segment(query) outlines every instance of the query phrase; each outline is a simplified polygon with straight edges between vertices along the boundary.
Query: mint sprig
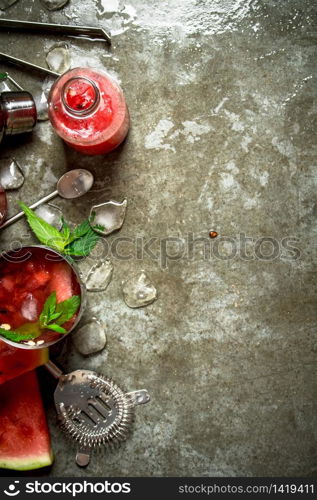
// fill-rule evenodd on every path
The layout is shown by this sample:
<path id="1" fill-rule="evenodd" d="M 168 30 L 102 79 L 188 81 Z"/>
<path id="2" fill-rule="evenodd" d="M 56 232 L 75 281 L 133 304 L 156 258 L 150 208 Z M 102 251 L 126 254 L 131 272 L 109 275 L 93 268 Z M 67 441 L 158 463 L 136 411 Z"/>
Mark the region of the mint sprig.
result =
<path id="1" fill-rule="evenodd" d="M 70 298 L 57 304 L 56 295 L 55 290 L 47 299 L 43 307 L 43 309 L 39 319 L 40 329 L 49 329 L 55 331 L 59 333 L 67 333 L 66 329 L 61 326 L 62 325 L 72 318 L 78 309 L 81 301 L 79 296 L 73 296 Z"/>
<path id="2" fill-rule="evenodd" d="M 81 302 L 80 296 L 74 296 L 57 304 L 56 295 L 55 290 L 46 300 L 39 318 L 38 322 L 34 323 L 27 323 L 23 325 L 15 330 L 7 330 L 3 328 L 0 328 L 0 336 L 12 341 L 18 342 L 22 341 L 31 340 L 41 335 L 43 330 L 48 329 L 62 334 L 66 334 L 67 330 L 61 326 L 71 319 L 77 311 Z"/>
<path id="3" fill-rule="evenodd" d="M 92 228 L 91 225 L 92 219 L 90 218 L 85 220 L 72 231 L 66 221 L 62 217 L 62 227 L 60 231 L 35 214 L 36 213 L 21 201 L 19 204 L 26 216 L 29 224 L 34 233 L 40 242 L 68 256 L 85 256 L 89 255 L 97 243 L 100 237 Z"/>

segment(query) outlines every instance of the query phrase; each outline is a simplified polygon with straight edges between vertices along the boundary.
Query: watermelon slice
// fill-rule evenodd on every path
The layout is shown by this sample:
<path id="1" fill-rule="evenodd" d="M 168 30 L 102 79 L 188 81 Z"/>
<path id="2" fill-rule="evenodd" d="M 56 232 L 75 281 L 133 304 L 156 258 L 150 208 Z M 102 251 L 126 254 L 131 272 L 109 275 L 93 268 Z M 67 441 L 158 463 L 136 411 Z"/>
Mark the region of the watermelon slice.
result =
<path id="1" fill-rule="evenodd" d="M 37 376 L 35 371 L 31 371 L 0 386 L 0 467 L 3 468 L 17 470 L 32 470 L 51 465 L 53 460 L 49 433 L 38 383 Z"/>
<path id="2" fill-rule="evenodd" d="M 64 264 L 66 262 L 60 262 L 58 263 L 54 263 L 52 267 L 50 282 L 50 292 L 56 291 L 57 303 L 64 301 L 68 299 L 73 296 L 72 277 L 72 271 L 70 267 Z"/>
<path id="3" fill-rule="evenodd" d="M 48 349 L 28 350 L 16 348 L 0 340 L 0 384 L 1 384 L 11 379 L 19 376 L 47 362 L 48 360 Z"/>

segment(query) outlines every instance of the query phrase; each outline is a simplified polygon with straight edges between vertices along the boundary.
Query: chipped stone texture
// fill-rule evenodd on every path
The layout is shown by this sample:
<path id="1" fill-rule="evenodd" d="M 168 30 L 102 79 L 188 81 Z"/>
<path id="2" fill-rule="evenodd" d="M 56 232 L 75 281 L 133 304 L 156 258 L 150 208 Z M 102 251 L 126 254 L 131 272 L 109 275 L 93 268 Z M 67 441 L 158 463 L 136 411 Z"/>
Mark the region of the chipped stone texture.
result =
<path id="1" fill-rule="evenodd" d="M 112 258 L 116 273 L 105 293 L 91 293 L 83 322 L 90 322 L 93 315 L 107 324 L 108 348 L 84 359 L 67 340 L 58 359 L 66 372 L 81 367 L 107 374 L 128 390 L 145 386 L 151 395 L 151 403 L 137 410 L 133 434 L 126 444 L 102 460 L 95 458 L 84 472 L 86 476 L 301 476 L 316 474 L 317 382 L 316 292 L 315 288 L 316 172 L 314 116 L 316 104 L 315 23 L 317 4 L 309 0 L 263 1 L 258 0 L 172 1 L 147 0 L 119 1 L 72 0 L 60 11 L 48 12 L 36 2 L 18 2 L 5 12 L 6 17 L 52 22 L 100 25 L 114 32 L 112 49 L 103 43 L 70 38 L 73 65 L 88 64 L 118 74 L 131 112 L 132 128 L 122 148 L 104 157 L 84 157 L 64 145 L 47 122 L 38 124 L 32 135 L 2 144 L 1 156 L 16 157 L 27 179 L 18 192 L 9 193 L 10 216 L 17 212 L 16 199 L 31 203 L 54 190 L 58 178 L 69 168 L 87 168 L 95 174 L 98 189 L 73 202 L 59 199 L 58 205 L 74 224 L 88 216 L 90 207 L 110 199 L 130 201 L 126 219 L 121 231 L 102 239 L 88 268 L 101 258 Z M 122 299 L 121 282 L 141 267 L 153 280 L 161 296 L 149 308 L 129 309 Z M 50 474 L 54 476 L 82 476 L 83 472 L 74 465 L 74 453 L 56 425 L 56 414 L 49 397 L 47 403 L 56 459 Z M 52 38 L 23 34 L 15 37 L 15 55 L 45 66 L 45 52 L 54 42 Z M 1 232 L 1 248 L 8 248 L 13 241 L 35 242 L 23 220 Z M 162 259 L 179 251 L 167 237 L 180 237 L 186 246 L 191 234 L 196 239 L 206 237 L 208 244 L 206 257 L 203 242 L 196 241 L 192 255 Z M 277 240 L 279 255 L 273 260 L 258 259 L 256 241 L 263 237 Z M 27 89 L 32 90 L 38 78 L 12 67 L 9 73 Z M 184 132 L 185 121 L 211 128 L 193 141 Z M 1 52 L 12 53 L 12 41 L 6 33 L 0 33 Z M 157 238 L 148 249 L 135 240 Z M 212 241 L 207 234 L 211 227 L 220 234 Z M 287 236 L 292 238 L 288 250 L 282 243 Z M 132 17 L 123 11 L 131 5 L 135 11 Z"/>

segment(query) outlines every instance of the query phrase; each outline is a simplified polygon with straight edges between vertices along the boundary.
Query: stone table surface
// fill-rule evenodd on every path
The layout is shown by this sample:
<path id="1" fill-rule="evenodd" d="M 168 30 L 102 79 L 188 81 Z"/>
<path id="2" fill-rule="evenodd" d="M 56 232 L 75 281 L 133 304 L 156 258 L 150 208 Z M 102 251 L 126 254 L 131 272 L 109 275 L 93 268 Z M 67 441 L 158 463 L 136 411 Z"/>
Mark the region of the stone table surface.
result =
<path id="1" fill-rule="evenodd" d="M 48 121 L 40 122 L 32 135 L 2 143 L 0 157 L 15 156 L 27 177 L 21 190 L 9 193 L 10 213 L 15 213 L 17 199 L 30 203 L 51 191 L 60 175 L 68 169 L 82 167 L 93 171 L 97 181 L 92 192 L 75 202 L 58 199 L 54 202 L 73 224 L 88 216 L 91 205 L 110 199 L 129 202 L 123 228 L 103 241 L 85 264 L 87 268 L 101 258 L 110 257 L 114 267 L 113 279 L 106 292 L 90 293 L 83 324 L 94 316 L 106 325 L 107 347 L 98 354 L 83 358 L 67 338 L 56 358 L 66 371 L 81 367 L 109 375 L 128 390 L 146 387 L 151 395 L 151 404 L 137 408 L 134 432 L 126 444 L 112 453 L 96 456 L 86 470 L 79 470 L 74 462 L 74 451 L 57 427 L 52 399 L 54 383 L 41 371 L 56 460 L 51 470 L 43 472 L 55 476 L 313 476 L 317 469 L 316 298 L 314 272 L 316 224 L 316 181 L 314 155 L 316 148 L 316 2 L 309 0 L 168 0 L 72 0 L 60 11 L 48 11 L 40 1 L 19 1 L 1 13 L 1 17 L 59 23 L 98 24 L 112 32 L 112 47 L 101 42 L 53 35 L 0 34 L 1 50 L 45 67 L 47 51 L 58 42 L 68 42 L 73 66 L 104 68 L 120 82 L 127 98 L 132 120 L 131 132 L 122 147 L 107 156 L 87 157 L 69 149 L 56 135 Z M 158 289 L 158 299 L 150 306 L 131 310 L 123 301 L 121 280 L 144 268 Z M 1 248 L 35 242 L 24 220 L 1 233 Z M 39 92 L 43 82 L 36 76 L 10 67 L 10 75 L 32 92 Z M 218 238 L 209 239 L 209 230 L 218 231 Z"/>

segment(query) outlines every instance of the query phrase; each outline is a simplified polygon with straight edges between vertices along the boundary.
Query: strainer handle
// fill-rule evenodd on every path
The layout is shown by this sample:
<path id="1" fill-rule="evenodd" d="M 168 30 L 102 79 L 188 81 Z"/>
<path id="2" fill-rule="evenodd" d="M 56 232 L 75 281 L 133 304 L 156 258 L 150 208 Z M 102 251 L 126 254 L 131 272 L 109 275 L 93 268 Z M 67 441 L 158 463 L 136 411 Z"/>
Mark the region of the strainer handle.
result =
<path id="1" fill-rule="evenodd" d="M 44 365 L 54 378 L 59 379 L 63 374 L 63 372 L 50 360 Z"/>
<path id="2" fill-rule="evenodd" d="M 149 402 L 150 401 L 150 397 L 148 392 L 146 389 L 145 389 L 134 391 L 127 393 L 127 396 L 131 398 L 133 402 L 134 405 L 145 404 Z"/>

